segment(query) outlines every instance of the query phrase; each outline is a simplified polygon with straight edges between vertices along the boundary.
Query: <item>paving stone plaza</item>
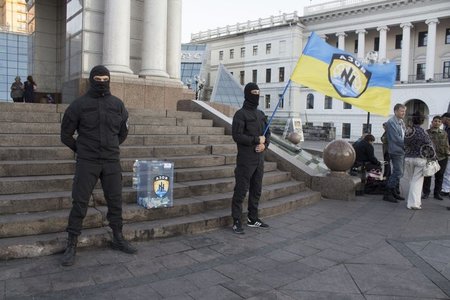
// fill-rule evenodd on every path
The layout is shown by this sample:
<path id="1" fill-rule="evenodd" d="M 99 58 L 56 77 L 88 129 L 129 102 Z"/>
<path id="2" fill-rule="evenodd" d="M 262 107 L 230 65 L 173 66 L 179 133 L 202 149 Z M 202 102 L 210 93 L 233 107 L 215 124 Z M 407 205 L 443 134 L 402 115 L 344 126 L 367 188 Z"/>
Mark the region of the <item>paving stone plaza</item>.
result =
<path id="1" fill-rule="evenodd" d="M 0 299 L 281 299 L 450 299 L 450 237 L 449 228 L 450 212 L 444 208 L 450 204 L 450 199 L 439 201 L 431 199 L 424 200 L 422 211 L 407 210 L 403 202 L 396 204 L 384 202 L 379 195 L 366 195 L 351 201 L 323 199 L 317 203 L 291 212 L 266 219 L 271 227 L 266 230 L 255 228 L 245 228 L 246 235 L 235 235 L 228 227 L 201 234 L 180 236 L 137 243 L 139 253 L 131 256 L 105 248 L 97 249 L 83 249 L 79 251 L 74 267 L 64 268 L 59 265 L 60 254 L 30 259 L 20 259 L 0 262 Z"/>

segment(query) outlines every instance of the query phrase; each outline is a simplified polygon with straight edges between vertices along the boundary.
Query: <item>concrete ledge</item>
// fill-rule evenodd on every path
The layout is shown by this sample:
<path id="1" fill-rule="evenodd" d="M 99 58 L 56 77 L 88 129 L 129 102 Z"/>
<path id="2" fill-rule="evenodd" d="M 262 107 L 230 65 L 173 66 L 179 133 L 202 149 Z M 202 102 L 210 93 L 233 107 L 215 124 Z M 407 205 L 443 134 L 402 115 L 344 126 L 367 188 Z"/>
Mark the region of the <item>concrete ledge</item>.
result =
<path id="1" fill-rule="evenodd" d="M 323 197 L 332 199 L 345 200 L 354 200 L 356 196 L 355 194 L 356 188 L 361 182 L 360 178 L 351 176 L 345 173 L 341 172 L 330 172 L 329 174 L 323 175 L 313 176 L 311 182 L 311 188 L 316 191 L 320 191 Z"/>

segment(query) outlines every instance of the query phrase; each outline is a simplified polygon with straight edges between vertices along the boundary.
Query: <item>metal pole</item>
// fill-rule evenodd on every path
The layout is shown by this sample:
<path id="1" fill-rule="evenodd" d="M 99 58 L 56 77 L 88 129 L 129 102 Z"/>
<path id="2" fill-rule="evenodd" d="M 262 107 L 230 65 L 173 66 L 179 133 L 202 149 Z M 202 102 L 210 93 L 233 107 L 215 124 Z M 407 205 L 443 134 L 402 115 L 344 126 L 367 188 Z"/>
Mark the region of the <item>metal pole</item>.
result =
<path id="1" fill-rule="evenodd" d="M 370 126 L 370 112 L 368 112 L 367 115 L 366 130 L 365 134 L 366 133 L 371 133 L 371 130 L 369 126 Z"/>
<path id="2" fill-rule="evenodd" d="M 263 136 L 267 133 L 267 129 L 268 130 L 274 116 L 281 102 L 284 98 L 284 96 L 291 82 L 290 78 L 289 80 L 284 88 L 283 92 L 282 93 L 275 109 L 272 114 L 266 127 L 264 131 Z"/>

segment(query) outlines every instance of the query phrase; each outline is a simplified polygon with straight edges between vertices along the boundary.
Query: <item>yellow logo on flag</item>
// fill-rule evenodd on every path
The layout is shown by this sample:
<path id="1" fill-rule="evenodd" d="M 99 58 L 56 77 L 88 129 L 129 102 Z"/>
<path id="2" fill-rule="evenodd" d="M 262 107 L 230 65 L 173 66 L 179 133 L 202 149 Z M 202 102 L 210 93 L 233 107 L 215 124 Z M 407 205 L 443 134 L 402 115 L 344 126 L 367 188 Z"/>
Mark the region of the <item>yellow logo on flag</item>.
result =
<path id="1" fill-rule="evenodd" d="M 160 176 L 156 176 L 153 181 L 153 185 L 154 191 L 157 197 L 162 198 L 168 193 L 170 184 L 169 177 L 164 175 L 158 175 Z"/>
<path id="2" fill-rule="evenodd" d="M 371 72 L 365 69 L 361 62 L 354 59 L 351 55 L 343 54 L 333 54 L 331 62 L 328 69 L 329 80 L 336 91 L 341 97 L 350 98 L 357 98 L 364 93 L 367 88 L 371 76 Z"/>

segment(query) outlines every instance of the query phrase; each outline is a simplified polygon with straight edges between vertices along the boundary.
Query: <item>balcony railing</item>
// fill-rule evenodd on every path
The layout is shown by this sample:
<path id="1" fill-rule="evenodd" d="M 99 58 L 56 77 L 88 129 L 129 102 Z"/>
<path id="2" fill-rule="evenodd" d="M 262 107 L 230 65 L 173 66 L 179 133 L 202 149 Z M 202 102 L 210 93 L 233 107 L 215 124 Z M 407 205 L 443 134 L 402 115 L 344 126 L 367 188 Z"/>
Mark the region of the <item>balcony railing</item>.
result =
<path id="1" fill-rule="evenodd" d="M 331 11 L 348 7 L 355 6 L 368 3 L 373 4 L 378 2 L 382 2 L 387 0 L 334 0 L 336 1 L 332 1 L 321 4 L 312 5 L 305 7 L 304 8 L 304 16 Z"/>
<path id="2" fill-rule="evenodd" d="M 417 75 L 417 74 L 410 75 L 408 76 L 408 80 L 407 82 L 403 82 L 399 80 L 398 79 L 397 83 L 407 84 L 418 83 L 435 83 L 446 82 L 450 82 L 450 74 L 446 73 L 435 73 L 432 79 L 425 79 L 425 75 L 421 74 Z"/>
<path id="3" fill-rule="evenodd" d="M 209 30 L 191 34 L 191 42 L 196 42 L 213 38 L 255 30 L 286 24 L 293 22 L 298 22 L 299 18 L 296 11 L 293 13 L 287 14 L 285 13 L 278 16 L 273 16 L 266 18 L 261 18 L 257 20 L 245 22 Z"/>

